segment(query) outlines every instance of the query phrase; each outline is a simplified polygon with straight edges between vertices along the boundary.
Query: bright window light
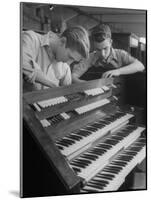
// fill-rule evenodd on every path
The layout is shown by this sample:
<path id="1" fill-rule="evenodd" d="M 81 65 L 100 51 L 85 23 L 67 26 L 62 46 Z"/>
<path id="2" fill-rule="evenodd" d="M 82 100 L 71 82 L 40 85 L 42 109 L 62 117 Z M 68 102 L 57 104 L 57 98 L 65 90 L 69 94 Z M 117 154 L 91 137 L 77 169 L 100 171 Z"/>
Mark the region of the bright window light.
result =
<path id="1" fill-rule="evenodd" d="M 140 37 L 140 42 L 146 44 L 146 38 L 144 37 Z"/>

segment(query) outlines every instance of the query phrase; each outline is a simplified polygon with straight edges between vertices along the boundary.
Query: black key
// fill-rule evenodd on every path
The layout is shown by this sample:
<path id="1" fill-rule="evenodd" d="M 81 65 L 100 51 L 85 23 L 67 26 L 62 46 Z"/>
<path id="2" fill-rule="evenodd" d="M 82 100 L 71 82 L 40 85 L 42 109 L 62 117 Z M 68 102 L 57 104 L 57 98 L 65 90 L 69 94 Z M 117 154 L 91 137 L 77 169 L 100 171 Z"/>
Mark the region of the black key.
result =
<path id="1" fill-rule="evenodd" d="M 100 185 L 105 186 L 110 182 L 103 180 L 97 180 L 93 179 L 89 182 L 92 183 Z"/>
<path id="2" fill-rule="evenodd" d="M 120 170 L 123 168 L 119 166 L 107 165 L 109 166 L 105 167 L 107 169 Z"/>
<path id="3" fill-rule="evenodd" d="M 103 184 L 98 184 L 90 183 L 90 182 L 86 185 L 88 186 L 100 189 L 103 189 L 105 185 Z"/>
<path id="4" fill-rule="evenodd" d="M 99 179 L 101 180 L 95 179 L 95 177 L 89 182 L 96 182 L 104 184 L 108 184 L 109 182 L 105 180 Z"/>
<path id="5" fill-rule="evenodd" d="M 110 137 L 110 139 L 114 139 L 119 141 L 123 140 L 123 137 L 118 136 L 114 136 L 114 135 Z"/>
<path id="6" fill-rule="evenodd" d="M 81 158 L 77 158 L 76 161 L 79 161 L 84 163 L 91 164 L 92 162 L 91 161 L 86 159 L 86 160 Z"/>
<path id="7" fill-rule="evenodd" d="M 123 154 L 128 155 L 135 156 L 137 153 L 138 152 L 130 151 L 124 151 Z"/>
<path id="8" fill-rule="evenodd" d="M 80 130 L 74 134 L 78 135 L 87 136 L 93 134 L 89 131 L 84 130 Z"/>
<path id="9" fill-rule="evenodd" d="M 60 141 L 64 142 L 62 143 L 66 143 L 70 145 L 74 144 L 75 142 L 75 141 L 64 138 Z"/>
<path id="10" fill-rule="evenodd" d="M 104 127 L 104 125 L 102 124 L 100 124 L 96 122 L 97 123 L 95 123 L 91 125 L 92 127 L 99 128 L 100 129 Z"/>
<path id="11" fill-rule="evenodd" d="M 107 144 L 103 144 L 103 143 L 96 146 L 106 149 L 111 149 L 113 147 Z"/>
<path id="12" fill-rule="evenodd" d="M 108 139 L 107 139 L 103 142 L 106 144 L 116 145 L 118 142 L 119 141 Z"/>
<path id="13" fill-rule="evenodd" d="M 100 123 L 98 124 L 108 125 L 109 123 L 109 122 L 101 120 L 97 121 Z"/>
<path id="14" fill-rule="evenodd" d="M 99 177 L 97 178 L 102 178 L 108 180 L 112 180 L 113 178 L 105 176 L 106 175 L 96 175 L 95 179 L 96 178 Z"/>
<path id="15" fill-rule="evenodd" d="M 59 141 L 56 143 L 66 147 L 69 147 L 69 144 L 61 142 L 62 141 Z"/>
<path id="16" fill-rule="evenodd" d="M 80 172 L 82 171 L 78 168 L 74 167 L 71 168 L 76 172 Z"/>
<path id="17" fill-rule="evenodd" d="M 128 150 L 133 151 L 139 152 L 142 148 L 143 147 L 138 147 L 135 146 L 128 148 Z"/>
<path id="18" fill-rule="evenodd" d="M 116 176 L 112 174 L 108 174 L 102 171 L 101 171 L 100 175 L 104 175 L 108 177 L 113 178 Z"/>
<path id="19" fill-rule="evenodd" d="M 100 156 L 104 154 L 106 152 L 99 150 L 94 149 L 88 152 L 91 152 L 89 153 L 100 155 Z"/>
<path id="20" fill-rule="evenodd" d="M 146 143 L 146 138 L 141 138 L 137 141 L 141 143 L 147 144 Z M 142 144 L 142 145 L 143 145 L 144 144 Z"/>
<path id="21" fill-rule="evenodd" d="M 103 189 L 104 187 L 105 186 L 100 186 L 100 187 L 90 184 L 92 185 L 87 185 L 93 188 L 90 190 L 91 189 L 87 189 L 87 191 L 91 191 L 92 189 L 92 192 L 97 192 L 95 191 L 99 192 L 98 191 L 94 189 Z"/>
<path id="22" fill-rule="evenodd" d="M 83 168 L 85 168 L 87 165 L 79 163 L 80 162 L 73 162 L 73 161 L 69 164 L 71 164 L 78 167 Z"/>
<path id="23" fill-rule="evenodd" d="M 102 170 L 105 172 L 109 172 L 114 174 L 118 174 L 119 171 L 118 170 L 108 169 L 107 170 L 106 168 Z"/>
<path id="24" fill-rule="evenodd" d="M 113 174 L 118 174 L 120 172 L 117 170 L 106 169 L 103 171 L 108 172 L 109 172 Z"/>
<path id="25" fill-rule="evenodd" d="M 115 134 L 118 136 L 125 137 L 129 135 L 130 134 L 126 132 L 122 132 L 122 131 Z"/>
<path id="26" fill-rule="evenodd" d="M 80 157 L 85 157 L 96 160 L 97 158 L 98 160 L 99 156 L 91 154 L 92 153 L 86 153 L 84 154 Z"/>
<path id="27" fill-rule="evenodd" d="M 66 137 L 73 139 L 74 140 L 80 141 L 83 137 L 75 135 L 70 135 Z"/>
<path id="28" fill-rule="evenodd" d="M 94 148 L 94 149 L 99 150 L 105 153 L 106 151 L 107 153 L 107 150 L 103 148 L 97 146 L 95 147 Z"/>
<path id="29" fill-rule="evenodd" d="M 70 163 L 72 164 L 75 163 L 80 165 L 84 167 L 88 166 L 88 163 L 82 161 L 74 160 Z"/>
<path id="30" fill-rule="evenodd" d="M 112 161 L 111 164 L 113 163 L 115 165 L 119 166 L 123 166 L 123 167 L 127 165 L 127 163 L 125 162 L 116 161 Z"/>
<path id="31" fill-rule="evenodd" d="M 89 155 L 83 155 L 79 157 L 84 158 L 91 160 L 94 160 L 95 161 L 98 157 L 99 156 Z"/>
<path id="32" fill-rule="evenodd" d="M 133 157 L 131 156 L 124 156 L 122 155 L 118 157 L 117 156 L 116 160 L 121 160 L 128 161 L 132 160 Z"/>
<path id="33" fill-rule="evenodd" d="M 95 132 L 99 129 L 89 126 L 85 128 L 84 129 L 84 130 L 89 131 Z"/>
<path id="34" fill-rule="evenodd" d="M 61 146 L 56 144 L 59 149 L 61 150 L 65 149 Z"/>
<path id="35" fill-rule="evenodd" d="M 103 178 L 109 180 L 111 180 L 115 177 L 109 176 L 109 174 L 104 175 L 106 174 L 97 174 L 96 177 L 100 178 L 98 177 Z"/>

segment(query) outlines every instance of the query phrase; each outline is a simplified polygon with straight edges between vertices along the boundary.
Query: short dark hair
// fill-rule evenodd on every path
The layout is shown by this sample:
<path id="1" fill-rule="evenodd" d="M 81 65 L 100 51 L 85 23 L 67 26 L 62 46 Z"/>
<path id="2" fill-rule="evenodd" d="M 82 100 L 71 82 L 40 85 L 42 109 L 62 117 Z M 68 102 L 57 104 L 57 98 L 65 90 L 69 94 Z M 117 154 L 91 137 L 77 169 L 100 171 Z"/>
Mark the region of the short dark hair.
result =
<path id="1" fill-rule="evenodd" d="M 92 40 L 97 42 L 101 42 L 108 38 L 111 38 L 111 30 L 109 26 L 105 24 L 100 24 L 96 26 L 92 29 L 91 35 L 92 39 Z"/>

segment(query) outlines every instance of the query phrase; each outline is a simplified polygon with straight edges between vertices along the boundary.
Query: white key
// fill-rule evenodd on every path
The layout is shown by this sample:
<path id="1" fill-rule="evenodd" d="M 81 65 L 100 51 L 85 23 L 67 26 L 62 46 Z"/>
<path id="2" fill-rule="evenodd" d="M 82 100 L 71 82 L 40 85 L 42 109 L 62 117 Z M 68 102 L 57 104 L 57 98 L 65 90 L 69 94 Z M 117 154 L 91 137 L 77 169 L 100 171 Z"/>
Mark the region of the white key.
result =
<path id="1" fill-rule="evenodd" d="M 104 93 L 103 89 L 99 88 L 92 88 L 94 89 L 85 90 L 84 92 L 88 95 L 92 95 L 93 96 L 98 95 Z"/>
<path id="2" fill-rule="evenodd" d="M 63 96 L 62 97 L 58 97 L 46 100 L 38 102 L 39 105 L 44 108 L 50 106 L 51 106 L 62 103 L 69 101 Z"/>
<path id="3" fill-rule="evenodd" d="M 34 106 L 37 110 L 38 111 L 39 111 L 40 113 L 41 109 L 37 104 L 37 103 L 32 104 L 34 105 Z"/>
<path id="4" fill-rule="evenodd" d="M 48 120 L 44 119 L 39 121 L 41 122 L 41 123 L 43 127 L 47 127 L 50 126 L 50 122 L 49 124 Z"/>
<path id="5" fill-rule="evenodd" d="M 94 109 L 102 106 L 110 102 L 110 100 L 106 99 L 105 99 L 95 102 L 92 103 L 81 107 L 75 109 L 76 112 L 78 112 L 78 114 L 82 114 L 86 112 Z"/>
<path id="6" fill-rule="evenodd" d="M 105 86 L 104 86 L 101 88 L 105 91 L 108 91 L 109 89 L 109 87 Z"/>
<path id="7" fill-rule="evenodd" d="M 70 116 L 66 113 L 61 113 L 61 116 L 66 120 L 70 118 Z"/>
<path id="8" fill-rule="evenodd" d="M 118 87 L 114 84 L 110 85 L 114 88 L 116 88 Z"/>

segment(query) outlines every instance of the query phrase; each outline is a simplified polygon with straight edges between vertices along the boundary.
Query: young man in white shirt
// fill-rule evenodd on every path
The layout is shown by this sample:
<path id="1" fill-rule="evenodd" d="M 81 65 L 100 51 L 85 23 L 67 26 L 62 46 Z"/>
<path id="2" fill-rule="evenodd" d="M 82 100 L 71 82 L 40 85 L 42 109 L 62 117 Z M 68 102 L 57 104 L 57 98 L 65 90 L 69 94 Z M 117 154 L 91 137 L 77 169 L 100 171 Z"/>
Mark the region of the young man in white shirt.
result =
<path id="1" fill-rule="evenodd" d="M 23 71 L 23 79 L 24 89 L 26 84 L 30 90 L 44 89 L 46 87 L 55 87 L 61 85 L 67 85 L 71 83 L 71 74 L 70 69 L 68 65 L 74 61 L 79 62 L 84 58 L 88 58 L 90 45 L 87 31 L 82 27 L 78 26 L 76 27 L 72 27 L 67 29 L 63 32 L 61 36 L 59 36 L 51 31 L 44 35 L 39 34 L 33 31 L 27 31 L 23 32 L 22 39 L 22 45 L 21 52 L 22 58 L 21 62 Z"/>

